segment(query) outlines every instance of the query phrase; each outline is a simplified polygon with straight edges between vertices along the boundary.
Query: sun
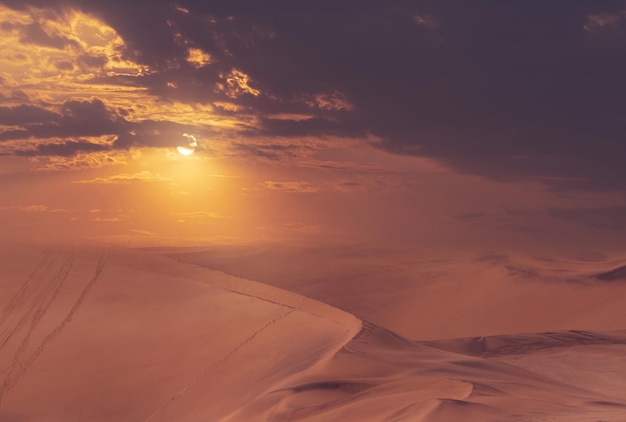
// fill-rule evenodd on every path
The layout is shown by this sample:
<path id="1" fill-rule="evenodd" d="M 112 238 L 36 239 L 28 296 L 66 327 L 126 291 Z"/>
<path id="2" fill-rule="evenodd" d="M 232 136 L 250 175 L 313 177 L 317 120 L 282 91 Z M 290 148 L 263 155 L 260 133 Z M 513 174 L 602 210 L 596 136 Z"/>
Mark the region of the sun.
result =
<path id="1" fill-rule="evenodd" d="M 194 151 L 198 144 L 196 138 L 192 135 L 187 134 L 183 134 L 183 137 L 187 139 L 189 145 L 185 146 L 179 146 L 178 145 L 177 150 L 181 155 L 186 156 L 192 155 Z"/>
<path id="2" fill-rule="evenodd" d="M 178 148 L 177 146 L 177 150 L 181 155 L 186 156 L 193 154 L 194 150 L 189 148 L 179 146 Z"/>

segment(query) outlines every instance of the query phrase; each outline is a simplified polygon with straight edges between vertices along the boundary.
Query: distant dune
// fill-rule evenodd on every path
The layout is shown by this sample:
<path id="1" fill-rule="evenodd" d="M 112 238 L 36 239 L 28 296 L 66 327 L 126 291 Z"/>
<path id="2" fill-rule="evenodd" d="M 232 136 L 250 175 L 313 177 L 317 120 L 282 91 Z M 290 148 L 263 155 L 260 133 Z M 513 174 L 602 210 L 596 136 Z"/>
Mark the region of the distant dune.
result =
<path id="1" fill-rule="evenodd" d="M 522 256 L 514 253 L 498 254 L 476 251 L 475 255 L 431 252 L 427 250 L 408 253 L 389 250 L 373 250 L 351 246 L 331 248 L 326 247 L 290 248 L 277 245 L 184 249 L 170 248 L 157 251 L 177 259 L 267 283 L 329 304 L 352 313 L 414 340 L 428 340 L 509 334 L 573 330 L 606 331 L 626 329 L 626 283 L 604 282 L 617 280 L 625 273 L 624 257 L 587 260 Z"/>
<path id="2" fill-rule="evenodd" d="M 326 304 L 292 292 L 162 256 L 119 248 L 82 245 L 12 245 L 1 250 L 0 267 L 0 422 L 43 421 L 425 421 L 623 421 L 626 414 L 626 332 L 590 330 L 528 334 L 503 333 L 494 336 L 412 341 L 383 327 Z M 461 284 L 421 285 L 431 295 L 414 303 L 419 312 L 408 310 L 405 302 L 394 310 L 399 326 L 442 327 L 444 311 L 426 299 L 449 299 L 448 311 L 464 332 L 484 330 L 476 313 L 487 312 L 494 321 L 487 328 L 523 326 L 506 318 L 518 317 L 541 321 L 534 285 L 505 278 L 498 281 L 499 272 L 458 292 Z M 592 325 L 614 320 L 614 326 L 622 323 L 626 295 L 620 289 L 604 290 L 616 284 L 591 285 L 564 283 L 573 293 L 567 298 L 575 303 L 558 313 L 560 325 L 576 330 L 583 319 L 575 314 L 586 306 Z M 554 304 L 562 286 L 544 293 Z M 509 300 L 506 291 L 512 288 L 520 304 Z"/>

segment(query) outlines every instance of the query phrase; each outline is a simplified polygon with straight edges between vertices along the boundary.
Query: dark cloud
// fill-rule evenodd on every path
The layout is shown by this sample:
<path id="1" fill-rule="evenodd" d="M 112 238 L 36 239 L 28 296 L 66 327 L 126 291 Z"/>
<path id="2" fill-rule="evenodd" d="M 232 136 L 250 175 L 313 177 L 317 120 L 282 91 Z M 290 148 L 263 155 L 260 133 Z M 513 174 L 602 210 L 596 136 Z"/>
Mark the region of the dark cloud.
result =
<path id="1" fill-rule="evenodd" d="M 74 1 L 54 2 L 9 0 L 4 3 L 21 8 L 26 3 L 40 6 L 70 4 L 99 16 L 116 29 L 126 42 L 125 56 L 153 68 L 156 72 L 135 78 L 126 78 L 126 83 L 146 86 L 151 92 L 167 98 L 204 103 L 227 100 L 248 108 L 263 118 L 262 135 L 296 136 L 330 133 L 351 136 L 371 133 L 383 139 L 382 147 L 395 153 L 434 157 L 460 171 L 498 179 L 534 178 L 561 188 L 626 189 L 626 118 L 626 79 L 626 35 L 625 2 L 620 0 L 491 1 L 341 1 L 296 2 L 290 1 L 145 1 L 121 2 Z M 250 75 L 250 85 L 262 94 L 233 96 L 214 88 L 234 68 Z M 351 104 L 350 111 L 315 108 L 304 99 L 327 93 L 339 93 Z M 317 114 L 315 119 L 302 122 L 278 121 L 262 117 L 272 113 L 299 113 L 306 109 Z M 188 47 L 200 48 L 211 55 L 211 64 L 197 68 L 186 62 Z M 120 140 L 120 145 L 135 143 L 129 137 Z M 186 8 L 189 13 L 177 10 L 176 5 Z"/>
<path id="2" fill-rule="evenodd" d="M 79 153 L 83 153 L 107 151 L 111 149 L 111 145 L 93 143 L 86 140 L 70 140 L 65 142 L 55 143 L 41 143 L 36 145 L 35 148 L 18 150 L 14 151 L 12 155 L 29 157 L 44 156 L 53 156 L 70 157 Z"/>
<path id="3" fill-rule="evenodd" d="M 570 208 L 554 208 L 550 210 L 550 215 L 558 219 L 570 221 L 581 224 L 592 228 L 609 230 L 615 232 L 626 231 L 626 206 L 613 206 L 615 207 L 593 208 L 586 207 Z"/>
<path id="4" fill-rule="evenodd" d="M 95 98 L 91 100 L 68 100 L 59 107 L 59 114 L 42 108 L 33 106 L 0 107 L 0 124 L 21 126 L 17 129 L 11 129 L 0 132 L 0 141 L 24 140 L 24 148 L 13 149 L 11 154 L 24 156 L 39 155 L 51 155 L 70 156 L 77 152 L 94 152 L 112 149 L 126 149 L 139 146 L 152 147 L 175 147 L 183 143 L 182 134 L 191 130 L 190 126 L 167 121 L 146 120 L 138 122 L 131 122 L 123 118 L 124 110 L 116 111 L 108 108 L 100 99 Z M 76 138 L 107 136 L 113 141 L 111 145 L 92 142 Z M 38 140 L 49 140 L 39 143 L 34 149 L 29 145 Z M 59 139 L 66 139 L 63 143 L 56 142 Z"/>
<path id="5" fill-rule="evenodd" d="M 0 92 L 0 103 L 14 103 L 12 102 L 26 103 L 30 102 L 30 98 L 26 93 L 21 90 L 13 90 L 9 95 L 5 95 Z M 0 85 L 4 84 L 4 79 L 0 76 Z"/>
<path id="6" fill-rule="evenodd" d="M 53 63 L 56 68 L 61 71 L 70 71 L 74 69 L 74 65 L 71 62 L 67 61 L 57 61 Z"/>
<path id="7" fill-rule="evenodd" d="M 117 134 L 117 137 L 114 143 L 114 147 L 120 149 L 127 149 L 131 147 L 175 147 L 189 143 L 184 139 L 182 134 L 191 131 L 189 126 L 167 121 L 160 121 L 146 120 L 136 123 L 129 124 L 128 130 Z"/>
<path id="8" fill-rule="evenodd" d="M 245 143 L 233 143 L 232 148 L 236 155 L 240 154 L 242 155 L 275 161 L 294 158 L 298 155 L 298 151 L 304 148 L 297 145 L 264 145 Z"/>
<path id="9" fill-rule="evenodd" d="M 42 27 L 41 24 L 36 21 L 21 28 L 22 33 L 21 42 L 27 44 L 33 44 L 56 49 L 63 49 L 68 46 L 73 46 L 78 47 L 78 43 L 76 41 L 68 39 L 64 37 L 48 35 Z"/>
<path id="10" fill-rule="evenodd" d="M 78 63 L 82 66 L 89 68 L 102 68 L 107 64 L 108 60 L 107 56 L 103 56 L 83 54 L 78 57 Z"/>
<path id="11" fill-rule="evenodd" d="M 442 160 L 460 170 L 496 178 L 540 177 L 562 186 L 626 188 L 624 125 L 625 105 L 622 99 L 626 86 L 622 76 L 626 68 L 624 37 L 588 33 L 583 28 L 590 14 L 619 11 L 618 2 L 594 3 L 572 1 L 551 3 L 523 2 L 446 2 L 406 2 L 329 5 L 325 8 L 293 5 L 283 9 L 246 4 L 239 9 L 222 2 L 207 9 L 193 2 L 183 3 L 190 11 L 236 16 L 229 32 L 221 36 L 233 56 L 230 60 L 212 44 L 202 44 L 209 52 L 247 72 L 270 92 L 289 99 L 300 94 L 339 90 L 354 104 L 354 117 L 341 127 L 346 134 L 367 130 L 383 138 L 385 148 L 398 153 L 425 155 Z M 282 133 L 286 126 L 308 127 L 313 135 L 328 126 L 328 121 L 319 120 L 300 124 L 275 124 L 271 127 Z M 418 24 L 408 17 L 425 12 L 439 23 L 435 29 Z M 255 24 L 276 34 L 270 40 L 250 30 Z"/>
<path id="12" fill-rule="evenodd" d="M 46 109 L 34 106 L 23 105 L 12 107 L 0 107 L 0 124 L 12 126 L 29 124 L 30 123 L 35 123 L 43 121 L 50 121 L 58 119 L 59 115 Z"/>
<path id="13" fill-rule="evenodd" d="M 0 141 L 15 140 L 22 140 L 26 139 L 30 137 L 30 133 L 26 130 L 22 129 L 8 129 L 10 130 L 0 131 Z"/>
<path id="14" fill-rule="evenodd" d="M 88 7 L 118 31 L 127 44 L 124 52 L 124 57 L 140 63 L 160 68 L 167 67 L 173 62 L 183 62 L 186 53 L 182 47 L 175 42 L 175 29 L 167 23 L 172 22 L 176 17 L 175 2 L 158 0 L 152 2 L 144 1 L 129 2 L 117 0 L 106 4 L 94 1 Z"/>
<path id="15" fill-rule="evenodd" d="M 626 281 L 626 265 L 614 269 L 610 271 L 602 273 L 596 275 L 595 278 L 602 281 L 614 282 L 615 281 Z"/>
<path id="16" fill-rule="evenodd" d="M 61 116 L 57 119 L 50 121 L 46 121 L 36 124 L 27 125 L 24 127 L 33 136 L 37 138 L 48 138 L 57 137 L 64 138 L 71 137 L 111 135 L 123 132 L 130 124 L 107 108 L 103 102 L 99 99 L 94 99 L 89 101 L 71 100 L 66 101 L 61 107 Z"/>
<path id="17" fill-rule="evenodd" d="M 262 120 L 262 132 L 269 135 L 289 137 L 307 136 L 347 135 L 355 137 L 360 136 L 364 136 L 367 134 L 362 130 L 354 129 L 346 127 L 346 123 L 341 121 L 333 121 L 322 118 L 313 118 L 299 121 L 267 118 Z"/>
<path id="18" fill-rule="evenodd" d="M 19 127 L 0 132 L 0 141 L 17 140 L 61 138 L 60 139 L 108 135 L 115 136 L 132 129 L 132 124 L 108 109 L 100 99 L 94 99 L 89 101 L 69 100 L 60 106 L 57 113 L 38 106 L 24 105 L 9 107 L 0 107 L 0 124 Z M 53 152 L 55 147 L 45 147 L 37 151 L 43 152 L 48 151 Z M 24 151 L 32 151 L 29 147 L 25 145 Z"/>

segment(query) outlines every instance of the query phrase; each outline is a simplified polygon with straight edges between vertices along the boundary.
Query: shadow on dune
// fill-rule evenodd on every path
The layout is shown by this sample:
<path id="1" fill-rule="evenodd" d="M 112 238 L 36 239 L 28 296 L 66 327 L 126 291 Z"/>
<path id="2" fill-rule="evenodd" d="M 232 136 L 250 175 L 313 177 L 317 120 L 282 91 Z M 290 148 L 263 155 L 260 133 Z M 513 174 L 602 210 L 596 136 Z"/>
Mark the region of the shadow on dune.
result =
<path id="1" fill-rule="evenodd" d="M 609 345 L 626 344 L 626 331 L 602 332 L 592 332 L 576 330 L 567 330 L 569 331 L 549 332 L 534 334 L 502 335 L 454 339 L 447 339 L 431 341 L 423 341 L 418 343 L 451 352 L 483 357 L 529 353 L 541 350 L 587 345 Z"/>
<path id="2" fill-rule="evenodd" d="M 424 342 L 410 341 L 382 327 L 363 320 L 361 331 L 337 353 L 312 371 L 302 374 L 283 387 L 263 395 L 231 416 L 227 421 L 242 421 L 261 416 L 267 420 L 286 421 L 306 420 L 312 421 L 369 420 L 418 421 L 498 421 L 535 416 L 545 416 L 567 418 L 557 420 L 589 420 L 589 414 L 607 416 L 610 421 L 626 407 L 626 402 L 619 397 L 590 389 L 581 384 L 571 383 L 494 358 L 513 353 L 532 353 L 541 349 L 582 345 L 600 344 L 605 345 L 626 344 L 626 332 L 598 333 L 577 331 L 511 336 L 500 336 Z"/>

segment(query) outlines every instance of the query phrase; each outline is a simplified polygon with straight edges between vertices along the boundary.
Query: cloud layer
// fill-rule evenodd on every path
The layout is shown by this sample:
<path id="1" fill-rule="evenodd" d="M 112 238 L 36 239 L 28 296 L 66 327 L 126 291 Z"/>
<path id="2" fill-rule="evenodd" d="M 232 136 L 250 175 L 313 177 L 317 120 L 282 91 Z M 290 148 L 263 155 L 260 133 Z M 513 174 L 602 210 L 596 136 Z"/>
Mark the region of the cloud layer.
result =
<path id="1" fill-rule="evenodd" d="M 501 180 L 528 178 L 566 189 L 626 189 L 625 83 L 626 5 L 623 1 L 481 2 L 400 1 L 294 2 L 161 1 L 105 2 L 0 0 L 11 10 L 0 23 L 1 30 L 22 46 L 46 50 L 50 75 L 69 74 L 95 94 L 77 100 L 79 90 L 64 99 L 20 97 L 28 85 L 3 74 L 0 116 L 0 142 L 12 142 L 3 154 L 69 156 L 73 154 L 134 147 L 175 147 L 181 134 L 194 131 L 214 136 L 227 133 L 239 153 L 285 159 L 274 137 L 299 139 L 312 136 L 375 137 L 388 152 L 432 158 L 459 171 Z M 76 27 L 69 33 L 62 26 L 76 10 L 102 22 L 101 50 Z M 185 106 L 193 107 L 199 118 L 194 122 L 189 111 L 178 113 Z M 13 59 L 16 64 L 25 53 L 16 46 Z M 142 95 L 150 100 L 145 104 L 134 102 Z M 106 87 L 118 87 L 107 94 Z"/>

